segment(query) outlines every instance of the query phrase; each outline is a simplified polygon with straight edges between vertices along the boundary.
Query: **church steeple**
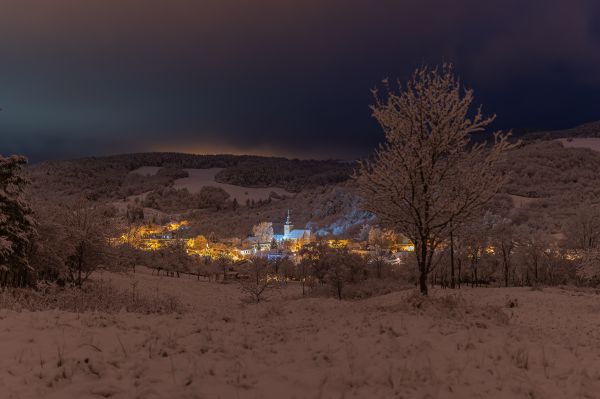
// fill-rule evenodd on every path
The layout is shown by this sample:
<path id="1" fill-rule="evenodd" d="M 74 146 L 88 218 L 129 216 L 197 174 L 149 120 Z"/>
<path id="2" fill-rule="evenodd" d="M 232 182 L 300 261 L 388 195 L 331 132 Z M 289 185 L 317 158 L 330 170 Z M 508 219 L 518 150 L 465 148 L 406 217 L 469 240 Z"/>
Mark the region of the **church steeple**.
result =
<path id="1" fill-rule="evenodd" d="M 284 226 L 284 236 L 288 236 L 290 233 L 293 227 L 291 220 L 290 210 L 288 209 L 287 217 Z"/>

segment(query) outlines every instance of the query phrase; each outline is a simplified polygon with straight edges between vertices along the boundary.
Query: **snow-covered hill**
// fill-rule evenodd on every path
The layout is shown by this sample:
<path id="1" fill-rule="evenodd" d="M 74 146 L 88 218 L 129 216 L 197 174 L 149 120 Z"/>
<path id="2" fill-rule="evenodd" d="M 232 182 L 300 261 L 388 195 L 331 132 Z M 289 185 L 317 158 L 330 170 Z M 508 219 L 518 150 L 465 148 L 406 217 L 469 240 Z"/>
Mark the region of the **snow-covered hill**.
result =
<path id="1" fill-rule="evenodd" d="M 600 138 L 594 138 L 564 138 L 558 139 L 563 145 L 566 148 L 587 148 L 596 151 L 600 152 Z"/>
<path id="2" fill-rule="evenodd" d="M 222 188 L 229 194 L 232 199 L 235 197 L 240 204 L 244 204 L 247 200 L 252 201 L 267 200 L 271 195 L 271 193 L 275 193 L 280 196 L 292 196 L 293 194 L 281 188 L 272 187 L 266 188 L 243 187 L 238 185 L 216 182 L 215 177 L 223 168 L 210 168 L 208 169 L 183 169 L 188 173 L 188 177 L 177 179 L 174 183 L 175 189 L 186 189 L 192 193 L 198 193 L 202 187 L 211 186 Z"/>

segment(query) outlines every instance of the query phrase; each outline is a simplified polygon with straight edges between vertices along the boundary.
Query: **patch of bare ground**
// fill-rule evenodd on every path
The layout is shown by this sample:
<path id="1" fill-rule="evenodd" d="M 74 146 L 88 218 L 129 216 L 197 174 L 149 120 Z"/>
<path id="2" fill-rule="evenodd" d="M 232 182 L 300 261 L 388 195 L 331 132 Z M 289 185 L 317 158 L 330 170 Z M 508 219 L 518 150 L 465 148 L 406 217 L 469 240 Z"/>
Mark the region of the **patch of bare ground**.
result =
<path id="1" fill-rule="evenodd" d="M 185 314 L 143 314 L 124 311 L 116 312 L 16 311 L 0 310 L 0 385 L 6 398 L 96 398 L 100 397 L 125 398 L 600 398 L 600 338 L 599 295 L 560 288 L 534 291 L 526 288 L 493 289 L 433 290 L 430 298 L 421 298 L 412 289 L 359 301 L 340 301 L 329 298 L 301 298 L 299 286 L 293 285 L 272 293 L 268 301 L 257 305 L 245 303 L 237 284 L 215 284 L 188 278 L 157 277 L 142 269 L 135 275 L 104 274 L 101 278 L 125 289 L 135 283 L 140 292 L 176 295 L 192 308 Z"/>

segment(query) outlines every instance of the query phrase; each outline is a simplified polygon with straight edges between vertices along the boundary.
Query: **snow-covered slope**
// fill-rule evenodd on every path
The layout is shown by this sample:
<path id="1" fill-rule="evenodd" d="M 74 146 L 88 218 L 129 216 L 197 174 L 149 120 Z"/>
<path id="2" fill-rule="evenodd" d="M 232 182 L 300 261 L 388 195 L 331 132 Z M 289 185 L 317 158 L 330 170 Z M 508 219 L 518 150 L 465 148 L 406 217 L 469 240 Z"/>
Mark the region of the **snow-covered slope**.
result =
<path id="1" fill-rule="evenodd" d="M 281 196 L 292 196 L 292 194 L 281 188 L 251 188 L 217 182 L 215 180 L 215 175 L 223 169 L 221 168 L 209 168 L 207 169 L 184 169 L 189 173 L 189 177 L 178 179 L 174 182 L 174 187 L 178 189 L 186 188 L 192 193 L 199 192 L 202 187 L 207 186 L 219 187 L 225 190 L 232 198 L 236 198 L 240 204 L 244 204 L 248 200 L 252 201 L 267 200 L 273 191 Z"/>
<path id="2" fill-rule="evenodd" d="M 153 295 L 175 294 L 195 308 L 189 313 L 157 316 L 120 313 L 19 312 L 0 310 L 0 385 L 2 398 L 275 398 L 492 398 L 597 398 L 600 391 L 600 347 L 598 298 L 596 294 L 562 289 L 531 290 L 526 288 L 492 289 L 432 290 L 433 299 L 423 302 L 409 290 L 358 302 L 319 298 L 301 299 L 299 286 L 290 285 L 259 305 L 244 303 L 237 285 L 214 284 L 189 278 L 156 277 L 141 269 L 135 276 L 103 275 L 124 287 L 134 286 Z"/>
<path id="3" fill-rule="evenodd" d="M 588 148 L 594 151 L 600 152 L 600 138 L 562 138 L 558 139 L 563 145 L 564 147 L 569 148 Z"/>

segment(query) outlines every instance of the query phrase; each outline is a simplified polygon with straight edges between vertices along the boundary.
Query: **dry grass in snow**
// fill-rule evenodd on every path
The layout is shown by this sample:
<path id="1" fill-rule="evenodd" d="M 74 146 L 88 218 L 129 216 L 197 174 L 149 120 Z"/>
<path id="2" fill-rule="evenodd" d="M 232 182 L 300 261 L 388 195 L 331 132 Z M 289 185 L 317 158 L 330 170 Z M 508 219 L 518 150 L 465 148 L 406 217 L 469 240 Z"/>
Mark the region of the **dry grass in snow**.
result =
<path id="1" fill-rule="evenodd" d="M 141 294 L 136 288 L 137 282 L 133 281 L 129 290 L 116 287 L 112 284 L 100 281 L 84 285 L 82 289 L 67 289 L 49 285 L 41 285 L 37 290 L 23 289 L 19 288 L 13 289 L 8 288 L 0 291 L 0 309 L 39 311 L 51 309 L 64 310 L 71 312 L 103 312 L 112 313 L 122 311 L 148 314 L 161 313 L 167 314 L 184 312 L 187 307 L 182 305 L 178 296 L 161 293 L 157 290 L 154 294 L 145 293 Z"/>
<path id="2" fill-rule="evenodd" d="M 2 397 L 14 398 L 440 398 L 600 398 L 600 295 L 563 289 L 465 289 L 457 292 L 434 290 L 428 300 L 409 290 L 361 301 L 340 301 L 324 298 L 299 298 L 299 287 L 294 286 L 272 293 L 267 303 L 247 304 L 236 284 L 215 284 L 188 278 L 155 277 L 143 269 L 134 276 L 105 274 L 99 278 L 125 290 L 134 284 L 140 293 L 174 295 L 189 306 L 186 313 L 145 315 L 123 311 L 77 313 L 55 310 L 37 312 L 0 310 L 0 382 Z"/>

